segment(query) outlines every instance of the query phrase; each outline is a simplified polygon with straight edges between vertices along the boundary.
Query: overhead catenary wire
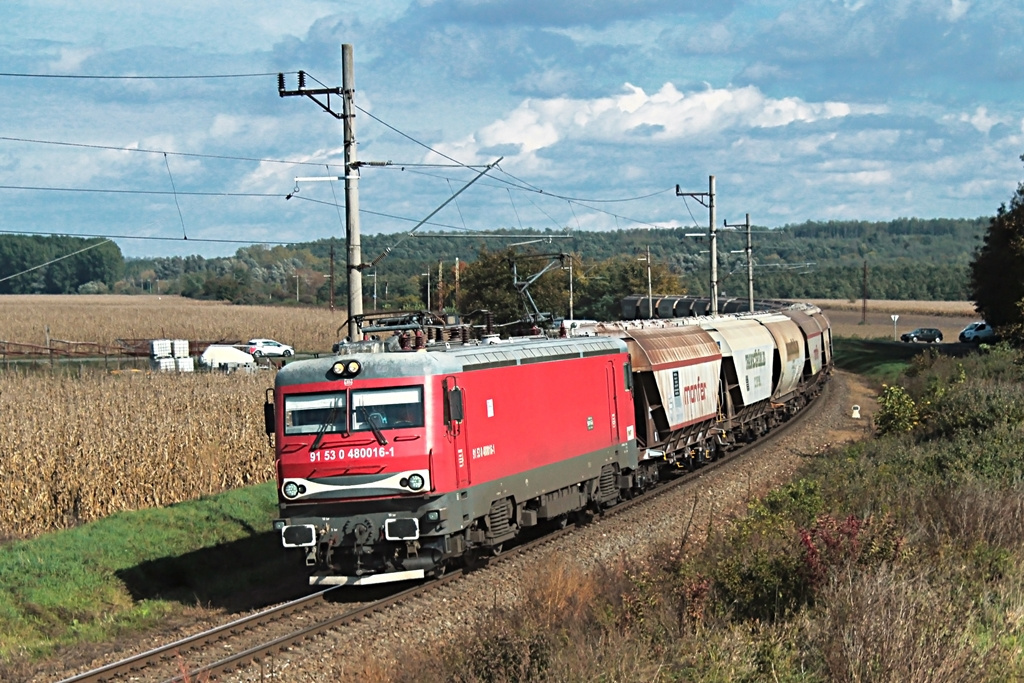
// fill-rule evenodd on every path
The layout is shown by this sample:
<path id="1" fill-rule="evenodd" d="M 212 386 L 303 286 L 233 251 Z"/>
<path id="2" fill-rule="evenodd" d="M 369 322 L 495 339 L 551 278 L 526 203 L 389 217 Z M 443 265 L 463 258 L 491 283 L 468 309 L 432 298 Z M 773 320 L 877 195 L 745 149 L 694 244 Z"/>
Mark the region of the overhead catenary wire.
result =
<path id="1" fill-rule="evenodd" d="M 243 78 L 272 76 L 276 77 L 278 72 L 265 73 L 195 75 L 87 75 L 65 74 L 45 74 L 0 72 L 0 77 L 17 78 L 88 80 L 193 80 Z"/>
<path id="2" fill-rule="evenodd" d="M 103 239 L 102 241 L 67 254 L 8 276 L 0 278 L 0 283 L 39 269 L 90 250 L 112 241 L 109 239 Z"/>
<path id="3" fill-rule="evenodd" d="M 148 190 L 113 189 L 107 188 L 85 188 L 37 186 L 0 185 L 0 189 L 35 191 L 64 192 L 96 193 L 154 195 L 208 196 L 215 197 L 264 197 L 283 198 L 285 194 L 279 193 L 230 192 L 186 191 Z"/>
<path id="4" fill-rule="evenodd" d="M 182 228 L 183 237 L 186 241 L 188 239 L 180 206 L 177 196 L 177 194 L 166 153 L 164 156 L 165 165 L 169 176 L 175 203 L 178 213 Z"/>
<path id="5" fill-rule="evenodd" d="M 211 159 L 292 165 L 304 165 L 321 166 L 324 162 L 318 161 L 302 161 L 267 158 L 181 152 L 134 147 L 68 142 L 6 136 L 0 136 L 0 141 L 14 142 L 104 150 L 112 151 L 129 152 Z"/>
<path id="6" fill-rule="evenodd" d="M 180 242 L 185 241 L 180 237 L 172 237 L 116 234 L 80 233 L 62 233 L 51 231 L 13 230 L 0 229 L 0 234 L 21 235 L 62 236 L 78 238 L 105 238 L 108 242 L 115 239 L 149 241 L 157 241 Z M 252 245 L 257 244 L 289 245 L 297 243 L 293 241 L 278 241 L 249 239 L 245 240 L 214 238 L 199 238 L 193 237 L 188 240 L 189 243 L 197 242 Z"/>

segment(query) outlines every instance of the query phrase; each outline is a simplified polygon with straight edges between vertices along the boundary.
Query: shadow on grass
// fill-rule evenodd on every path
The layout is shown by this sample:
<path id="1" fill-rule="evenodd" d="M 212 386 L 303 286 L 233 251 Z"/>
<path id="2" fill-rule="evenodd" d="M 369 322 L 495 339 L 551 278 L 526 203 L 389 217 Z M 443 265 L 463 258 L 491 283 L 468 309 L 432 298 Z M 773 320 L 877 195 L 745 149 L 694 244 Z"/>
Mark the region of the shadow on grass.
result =
<path id="1" fill-rule="evenodd" d="M 940 354 L 956 357 L 961 357 L 978 351 L 977 345 L 956 343 L 922 344 L 852 338 L 836 338 L 833 343 L 836 366 L 841 369 L 858 374 L 876 378 L 885 381 L 892 379 L 909 366 L 911 359 L 919 354 L 933 351 Z"/>
<path id="2" fill-rule="evenodd" d="M 322 590 L 308 585 L 309 572 L 300 550 L 281 548 L 279 532 L 265 532 L 232 542 L 187 553 L 144 562 L 115 573 L 135 600 L 161 600 L 221 609 L 231 612 L 244 612 L 291 600 Z M 376 600 L 411 586 L 411 581 L 337 590 L 328 596 L 329 601 L 343 604 Z"/>
<path id="3" fill-rule="evenodd" d="M 223 608 L 232 611 L 244 611 L 295 598 L 315 591 L 308 584 L 308 572 L 298 551 L 287 551 L 281 547 L 279 533 L 270 531 L 251 535 L 239 540 L 179 555 L 150 560 L 115 573 L 135 600 L 168 600 L 184 604 Z"/>

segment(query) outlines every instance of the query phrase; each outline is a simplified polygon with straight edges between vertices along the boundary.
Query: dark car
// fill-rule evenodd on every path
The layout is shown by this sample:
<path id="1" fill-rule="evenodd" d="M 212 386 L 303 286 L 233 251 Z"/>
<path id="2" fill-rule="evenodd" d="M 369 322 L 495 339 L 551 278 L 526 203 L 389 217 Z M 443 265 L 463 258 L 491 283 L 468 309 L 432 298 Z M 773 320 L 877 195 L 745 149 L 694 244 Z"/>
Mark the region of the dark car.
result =
<path id="1" fill-rule="evenodd" d="M 927 342 L 932 343 L 937 342 L 941 342 L 943 338 L 941 331 L 934 328 L 918 328 L 907 333 L 901 335 L 902 342 Z"/>

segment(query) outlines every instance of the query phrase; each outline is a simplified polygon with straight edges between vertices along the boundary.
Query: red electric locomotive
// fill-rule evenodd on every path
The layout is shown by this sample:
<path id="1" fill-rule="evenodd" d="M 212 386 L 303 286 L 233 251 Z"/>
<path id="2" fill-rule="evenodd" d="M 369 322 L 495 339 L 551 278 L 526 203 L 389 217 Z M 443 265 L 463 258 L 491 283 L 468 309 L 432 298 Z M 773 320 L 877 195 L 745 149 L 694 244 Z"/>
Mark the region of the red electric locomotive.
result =
<path id="1" fill-rule="evenodd" d="M 310 584 L 360 585 L 419 578 L 440 573 L 451 560 L 469 555 L 494 553 L 526 527 L 563 518 L 580 509 L 610 505 L 636 484 L 637 453 L 630 365 L 625 344 L 619 339 L 591 337 L 488 344 L 437 345 L 421 351 L 347 352 L 344 346 L 335 357 L 292 362 L 277 373 L 273 403 L 266 404 L 267 429 L 275 434 L 280 519 L 274 521 L 285 547 L 298 549 L 311 572 Z"/>

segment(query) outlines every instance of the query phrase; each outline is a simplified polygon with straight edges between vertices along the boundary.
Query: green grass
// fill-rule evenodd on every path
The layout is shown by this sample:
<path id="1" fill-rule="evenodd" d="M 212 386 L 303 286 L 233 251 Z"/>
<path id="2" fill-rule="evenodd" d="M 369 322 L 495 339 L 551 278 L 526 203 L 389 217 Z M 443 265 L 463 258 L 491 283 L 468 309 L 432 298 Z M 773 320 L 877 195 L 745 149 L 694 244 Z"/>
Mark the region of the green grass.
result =
<path id="1" fill-rule="evenodd" d="M 218 605 L 273 581 L 293 580 L 294 572 L 286 568 L 295 558 L 286 556 L 270 526 L 277 510 L 273 482 L 173 506 L 120 514 L 77 528 L 0 546 L 0 661 L 40 658 L 52 654 L 57 647 L 83 642 L 105 642 L 128 630 L 147 627 L 190 604 Z"/>
<path id="2" fill-rule="evenodd" d="M 895 380 L 910 365 L 911 358 L 928 349 L 919 345 L 888 341 L 868 340 L 857 338 L 834 338 L 833 346 L 836 367 L 880 381 L 889 383 Z"/>

